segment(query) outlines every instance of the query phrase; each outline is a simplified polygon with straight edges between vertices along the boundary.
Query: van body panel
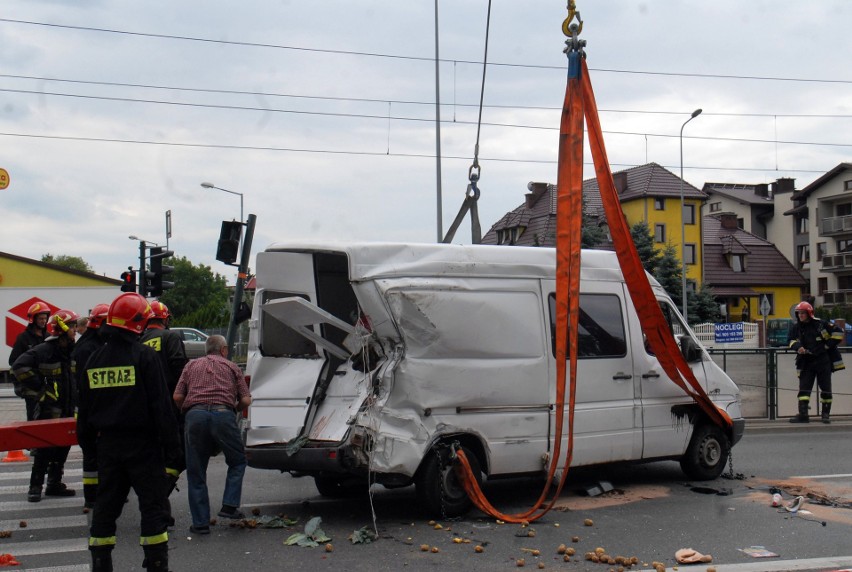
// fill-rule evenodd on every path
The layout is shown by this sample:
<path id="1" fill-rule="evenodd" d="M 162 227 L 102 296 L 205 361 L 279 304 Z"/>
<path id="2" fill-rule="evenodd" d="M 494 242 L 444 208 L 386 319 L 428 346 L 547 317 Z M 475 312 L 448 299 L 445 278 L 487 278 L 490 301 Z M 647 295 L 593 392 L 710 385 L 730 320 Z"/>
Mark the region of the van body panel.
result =
<path id="1" fill-rule="evenodd" d="M 253 397 L 247 420 L 246 443 L 250 466 L 317 475 L 364 475 L 369 470 L 377 482 L 399 487 L 415 478 L 436 444 L 461 440 L 476 452 L 483 470 L 490 476 L 543 473 L 551 454 L 555 428 L 556 376 L 554 328 L 555 256 L 554 249 L 422 244 L 360 244 L 322 243 L 275 244 L 258 255 L 258 288 L 251 319 L 247 368 Z M 579 346 L 573 466 L 683 456 L 699 416 L 686 414 L 694 402 L 666 377 L 656 358 L 645 350 L 642 331 L 614 252 L 582 251 Z M 743 433 L 738 388 L 702 349 L 701 359 L 689 364 L 712 399 L 735 419 L 734 441 Z M 648 277 L 659 301 L 678 312 L 656 280 Z M 673 336 L 695 337 L 682 322 L 673 328 Z"/>

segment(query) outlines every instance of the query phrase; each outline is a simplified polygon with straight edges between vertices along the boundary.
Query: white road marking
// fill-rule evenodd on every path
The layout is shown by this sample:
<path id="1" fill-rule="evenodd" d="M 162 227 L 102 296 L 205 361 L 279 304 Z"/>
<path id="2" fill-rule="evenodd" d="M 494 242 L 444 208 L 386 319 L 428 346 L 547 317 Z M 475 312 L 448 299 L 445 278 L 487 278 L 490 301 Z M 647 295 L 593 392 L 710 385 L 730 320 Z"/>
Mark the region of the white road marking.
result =
<path id="1" fill-rule="evenodd" d="M 799 476 L 793 476 L 788 478 L 803 479 L 831 479 L 848 478 L 852 477 L 852 474 L 831 474 L 827 475 L 821 475 Z"/>
<path id="2" fill-rule="evenodd" d="M 85 514 L 78 515 L 40 518 L 30 518 L 14 520 L 4 520 L 0 521 L 0 530 L 12 531 L 13 535 L 24 533 L 29 530 L 46 529 L 69 527 L 84 527 L 88 526 L 88 521 Z M 24 529 L 19 526 L 22 520 L 28 524 Z"/>
<path id="3" fill-rule="evenodd" d="M 778 560 L 774 558 L 763 558 L 756 562 L 737 564 L 710 564 L 719 572 L 777 572 L 781 570 L 788 571 L 805 570 L 849 568 L 852 564 L 852 556 L 831 557 L 795 560 Z M 637 571 L 639 572 L 656 572 L 652 569 Z M 685 568 L 690 566 L 686 564 Z"/>
<path id="4" fill-rule="evenodd" d="M 31 468 L 26 471 L 17 471 L 0 473 L 0 481 L 3 481 L 21 479 L 28 482 L 31 474 Z M 66 469 L 64 471 L 64 475 L 66 478 L 71 476 L 78 477 L 82 477 L 82 469 Z"/>
<path id="5" fill-rule="evenodd" d="M 17 557 L 34 555 L 51 554 L 71 552 L 88 552 L 88 537 L 83 538 L 67 539 L 53 539 L 49 541 L 39 541 L 3 544 L 3 552 L 11 554 Z"/>

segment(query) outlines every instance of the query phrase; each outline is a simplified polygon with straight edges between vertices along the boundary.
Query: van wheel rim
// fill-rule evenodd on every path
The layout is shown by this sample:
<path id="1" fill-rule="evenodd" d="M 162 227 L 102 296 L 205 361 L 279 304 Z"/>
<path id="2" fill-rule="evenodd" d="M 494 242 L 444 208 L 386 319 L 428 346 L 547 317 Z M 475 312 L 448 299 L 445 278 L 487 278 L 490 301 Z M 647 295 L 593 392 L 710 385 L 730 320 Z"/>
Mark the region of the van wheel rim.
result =
<path id="1" fill-rule="evenodd" d="M 719 443 L 714 439 L 708 439 L 702 444 L 701 451 L 701 458 L 706 466 L 715 466 L 721 458 L 721 448 Z"/>

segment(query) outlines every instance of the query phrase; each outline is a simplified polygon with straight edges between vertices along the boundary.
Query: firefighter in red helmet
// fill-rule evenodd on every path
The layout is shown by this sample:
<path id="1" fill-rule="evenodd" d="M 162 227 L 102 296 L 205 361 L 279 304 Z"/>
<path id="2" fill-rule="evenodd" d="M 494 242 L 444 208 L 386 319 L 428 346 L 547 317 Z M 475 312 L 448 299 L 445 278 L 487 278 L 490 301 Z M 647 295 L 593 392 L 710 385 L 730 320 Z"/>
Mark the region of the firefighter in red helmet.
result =
<path id="1" fill-rule="evenodd" d="M 829 423 L 832 399 L 831 377 L 832 365 L 828 352 L 837 346 L 841 339 L 842 333 L 833 334 L 832 328 L 814 316 L 813 305 L 804 301 L 798 304 L 795 309 L 797 320 L 790 328 L 788 335 L 788 347 L 797 352 L 795 363 L 799 380 L 798 403 L 798 414 L 790 419 L 790 423 L 809 423 L 809 407 L 810 397 L 815 380 L 819 387 L 822 410 L 821 418 L 824 423 Z"/>
<path id="2" fill-rule="evenodd" d="M 140 543 L 146 556 L 143 565 L 147 570 L 168 570 L 168 543 L 166 497 L 163 482 L 166 474 L 173 474 L 175 464 L 183 458 L 176 421 L 170 402 L 163 369 L 155 352 L 138 340 L 151 315 L 151 308 L 145 298 L 135 293 L 123 293 L 109 307 L 106 323 L 101 328 L 106 343 L 91 354 L 85 367 L 85 382 L 81 387 L 77 431 L 81 442 L 94 443 L 97 451 L 98 481 L 97 499 L 91 523 L 89 543 L 93 572 L 109 572 L 113 571 L 112 552 L 115 545 L 116 524 L 131 486 L 138 497 L 141 518 Z"/>
<path id="3" fill-rule="evenodd" d="M 9 357 L 9 365 L 12 366 L 19 356 L 28 350 L 43 342 L 46 336 L 46 326 L 51 310 L 47 304 L 43 302 L 35 302 L 29 306 L 27 313 L 28 323 L 24 331 L 19 334 L 15 341 Z M 31 398 L 25 398 L 27 420 L 32 421 L 37 401 Z"/>
<path id="4" fill-rule="evenodd" d="M 34 399 L 37 403 L 34 413 L 34 420 L 43 420 L 74 416 L 76 402 L 74 365 L 71 354 L 74 347 L 78 315 L 71 310 L 59 310 L 49 318 L 46 327 L 48 335 L 44 343 L 37 345 L 17 358 L 11 368 L 16 380 L 16 389 L 26 398 Z M 70 447 L 44 447 L 35 450 L 27 501 L 38 502 L 42 499 L 42 489 L 47 475 L 47 484 L 43 494 L 49 496 L 73 496 L 76 492 L 68 488 L 62 481 L 64 466 Z"/>
<path id="5" fill-rule="evenodd" d="M 107 318 L 109 306 L 105 304 L 98 304 L 91 309 L 88 319 L 88 324 L 86 330 L 76 342 L 72 355 L 75 361 L 76 373 L 76 390 L 78 398 L 80 389 L 85 382 L 85 366 L 92 353 L 104 344 L 100 328 Z M 92 443 L 86 443 L 79 440 L 83 455 L 83 484 L 84 504 L 85 508 L 93 508 L 96 500 L 98 480 L 96 446 Z"/>

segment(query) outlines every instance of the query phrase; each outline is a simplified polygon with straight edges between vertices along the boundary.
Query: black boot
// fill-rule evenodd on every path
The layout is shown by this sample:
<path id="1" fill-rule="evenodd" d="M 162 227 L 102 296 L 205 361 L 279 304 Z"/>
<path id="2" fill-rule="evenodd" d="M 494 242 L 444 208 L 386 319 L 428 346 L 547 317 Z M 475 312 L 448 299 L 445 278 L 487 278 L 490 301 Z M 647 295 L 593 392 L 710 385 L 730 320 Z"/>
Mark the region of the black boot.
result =
<path id="1" fill-rule="evenodd" d="M 62 482 L 63 472 L 63 465 L 56 462 L 50 462 L 47 468 L 47 485 L 45 489 L 45 496 L 69 497 L 75 495 L 76 491 L 70 489 Z"/>
<path id="2" fill-rule="evenodd" d="M 789 421 L 791 423 L 809 423 L 809 401 L 801 400 L 798 403 L 798 415 L 792 417 Z"/>
<path id="3" fill-rule="evenodd" d="M 822 404 L 821 419 L 822 423 L 826 424 L 830 424 L 831 422 L 830 420 L 831 402 L 823 402 Z"/>
<path id="4" fill-rule="evenodd" d="M 111 555 L 112 547 L 95 547 L 90 549 L 92 557 L 92 572 L 113 572 L 113 567 Z"/>
<path id="5" fill-rule="evenodd" d="M 34 454 L 33 464 L 31 472 L 31 476 L 30 485 L 27 496 L 28 502 L 39 502 L 42 497 L 42 489 L 45 478 L 45 473 L 47 469 L 47 464 L 40 460 L 41 454 L 37 449 Z"/>
<path id="6" fill-rule="evenodd" d="M 146 546 L 143 547 L 145 558 L 143 566 L 146 570 L 155 571 L 168 572 L 168 542 L 159 544 Z"/>

